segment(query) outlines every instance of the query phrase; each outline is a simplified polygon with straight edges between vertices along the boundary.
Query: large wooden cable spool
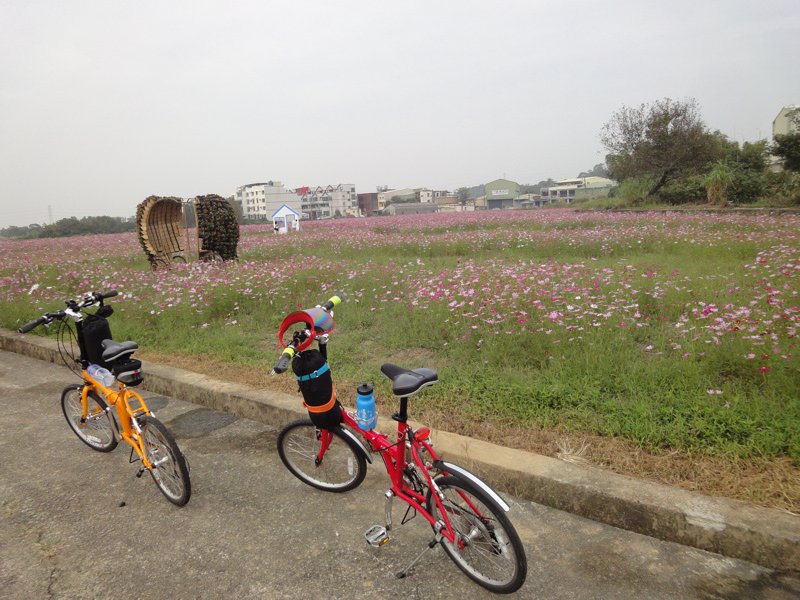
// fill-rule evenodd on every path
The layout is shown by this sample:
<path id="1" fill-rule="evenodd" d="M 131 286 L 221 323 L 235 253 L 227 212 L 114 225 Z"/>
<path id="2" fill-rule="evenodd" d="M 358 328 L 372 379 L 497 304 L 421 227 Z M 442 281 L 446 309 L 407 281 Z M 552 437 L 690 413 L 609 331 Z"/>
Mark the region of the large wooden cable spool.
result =
<path id="1" fill-rule="evenodd" d="M 181 198 L 150 196 L 137 206 L 137 223 L 140 243 L 154 269 L 160 266 L 170 266 L 175 260 L 186 261 L 188 252 L 202 260 L 235 260 L 237 256 L 237 248 L 240 234 L 235 212 L 229 202 L 219 195 L 211 195 L 195 197 L 187 207 Z M 197 246 L 193 248 L 188 234 L 185 210 L 194 210 Z"/>
<path id="2" fill-rule="evenodd" d="M 179 198 L 150 196 L 137 206 L 137 223 L 140 243 L 152 264 L 158 258 L 164 258 L 168 261 L 185 250 L 182 242 L 183 232 L 182 200 Z"/>
<path id="3" fill-rule="evenodd" d="M 229 202 L 219 195 L 211 195 L 199 196 L 194 199 L 194 207 L 198 226 L 199 252 L 201 260 L 235 260 L 237 256 L 237 248 L 240 234 L 235 212 Z"/>

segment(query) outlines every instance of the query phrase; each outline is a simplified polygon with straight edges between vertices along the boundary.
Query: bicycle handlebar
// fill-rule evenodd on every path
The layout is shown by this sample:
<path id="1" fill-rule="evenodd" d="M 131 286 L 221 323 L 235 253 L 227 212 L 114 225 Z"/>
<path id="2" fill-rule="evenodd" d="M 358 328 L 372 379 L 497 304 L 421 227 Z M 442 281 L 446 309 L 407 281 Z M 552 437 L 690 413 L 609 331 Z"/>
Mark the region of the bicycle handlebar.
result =
<path id="1" fill-rule="evenodd" d="M 344 293 L 337 293 L 333 296 L 326 302 L 321 306 L 324 310 L 329 311 L 342 302 L 346 300 L 346 297 Z"/>
<path id="2" fill-rule="evenodd" d="M 295 353 L 293 346 L 289 346 L 285 348 L 276 364 L 273 369 L 276 374 L 281 374 L 285 372 L 288 368 L 291 360 Z"/>
<path id="3" fill-rule="evenodd" d="M 310 338 L 309 344 L 316 336 L 313 325 L 310 321 L 311 328 L 298 333 L 297 331 L 291 343 L 287 344 L 273 369 L 274 374 L 283 374 L 288 368 L 291 360 L 297 352 L 298 346 Z M 346 298 L 345 293 L 336 293 L 323 304 L 318 307 L 331 314 L 332 309 L 342 303 Z M 282 325 L 278 338 L 282 340 L 286 325 Z"/>
<path id="4" fill-rule="evenodd" d="M 45 317 L 39 317 L 38 319 L 29 322 L 24 325 L 17 330 L 19 333 L 24 334 L 30 331 L 36 327 L 46 322 Z"/>
<path id="5" fill-rule="evenodd" d="M 93 305 L 105 299 L 117 296 L 118 290 L 106 290 L 108 291 L 90 293 L 80 300 L 71 300 L 66 302 L 67 306 L 73 310 L 79 310 Z M 42 316 L 21 326 L 17 331 L 23 334 L 27 333 L 42 324 L 49 324 L 54 319 L 62 319 L 67 315 L 66 311 L 58 311 L 54 312 L 46 313 Z"/>

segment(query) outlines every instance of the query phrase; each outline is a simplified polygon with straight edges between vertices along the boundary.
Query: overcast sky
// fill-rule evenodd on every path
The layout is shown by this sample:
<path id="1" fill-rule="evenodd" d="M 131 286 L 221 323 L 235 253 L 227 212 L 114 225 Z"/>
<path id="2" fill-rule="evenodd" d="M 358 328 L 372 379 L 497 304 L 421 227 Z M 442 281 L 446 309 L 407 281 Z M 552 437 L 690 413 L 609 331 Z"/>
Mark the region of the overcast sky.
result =
<path id="1" fill-rule="evenodd" d="M 783 105 L 800 104 L 800 4 L 799 0 L 549 1 L 303 1 L 153 2 L 0 0 L 0 226 L 42 223 L 70 216 L 102 215 L 129 216 L 147 195 L 231 194 L 237 185 L 277 179 L 290 187 L 354 182 L 358 192 L 374 192 L 377 185 L 447 189 L 480 184 L 503 176 L 521 183 L 572 177 L 605 159 L 598 132 L 617 109 L 663 98 L 696 99 L 706 124 L 740 142 L 771 137 L 771 123 Z"/>

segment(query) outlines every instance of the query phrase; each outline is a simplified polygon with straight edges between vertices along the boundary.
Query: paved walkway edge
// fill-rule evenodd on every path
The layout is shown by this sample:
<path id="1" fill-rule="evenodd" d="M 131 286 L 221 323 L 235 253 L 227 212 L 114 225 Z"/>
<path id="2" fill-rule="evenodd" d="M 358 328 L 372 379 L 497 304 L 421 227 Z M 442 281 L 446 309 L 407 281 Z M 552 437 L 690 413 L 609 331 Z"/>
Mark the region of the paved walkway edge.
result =
<path id="1" fill-rule="evenodd" d="M 578 466 L 555 459 L 503 447 L 443 431 L 435 431 L 433 438 L 438 452 L 447 460 L 470 468 L 492 485 L 527 499 L 634 532 L 752 562 L 769 568 L 800 572 L 800 516 L 783 511 L 752 506 L 739 501 L 710 497 L 593 468 Z M 217 380 L 207 376 L 145 361 L 143 389 L 279 427 L 306 414 L 297 397 Z M 0 349 L 59 364 L 60 358 L 54 340 L 30 335 L 26 336 L 0 328 Z M 383 431 L 390 430 L 392 421 L 381 419 Z"/>

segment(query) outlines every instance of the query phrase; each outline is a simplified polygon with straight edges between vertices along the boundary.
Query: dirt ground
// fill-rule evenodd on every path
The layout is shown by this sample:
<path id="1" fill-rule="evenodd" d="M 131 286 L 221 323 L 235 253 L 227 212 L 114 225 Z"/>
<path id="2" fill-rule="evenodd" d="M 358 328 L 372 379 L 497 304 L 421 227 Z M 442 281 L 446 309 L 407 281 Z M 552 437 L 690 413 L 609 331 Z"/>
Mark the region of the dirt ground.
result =
<path id="1" fill-rule="evenodd" d="M 574 463 L 588 465 L 709 495 L 732 498 L 761 506 L 780 509 L 800 515 L 800 468 L 788 458 L 735 459 L 709 456 L 677 450 L 654 454 L 622 439 L 544 429 L 537 429 L 499 421 L 477 421 L 467 417 L 459 419 L 453 414 L 428 409 L 415 411 L 414 419 L 436 428 L 484 440 L 508 447 L 526 450 Z M 219 362 L 209 358 L 141 353 L 143 359 L 197 372 L 225 380 L 290 393 L 298 392 L 294 378 L 270 376 L 266 367 L 263 371 Z"/>

